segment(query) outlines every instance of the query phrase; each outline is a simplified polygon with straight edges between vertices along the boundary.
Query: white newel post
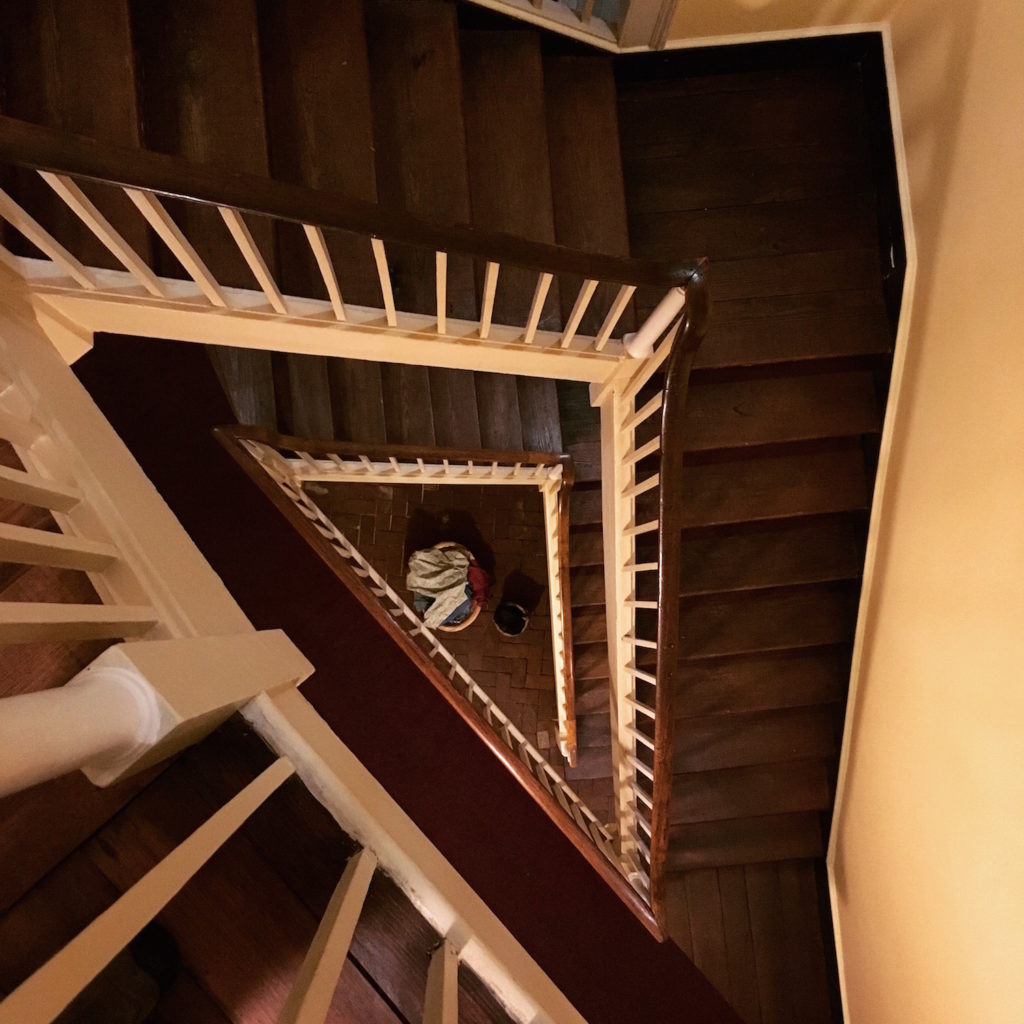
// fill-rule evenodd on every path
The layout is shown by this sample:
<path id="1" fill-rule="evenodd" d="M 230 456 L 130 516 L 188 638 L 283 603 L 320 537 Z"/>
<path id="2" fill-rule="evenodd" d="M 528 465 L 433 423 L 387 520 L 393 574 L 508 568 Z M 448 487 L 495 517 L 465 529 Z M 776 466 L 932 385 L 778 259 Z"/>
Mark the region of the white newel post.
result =
<path id="1" fill-rule="evenodd" d="M 155 763 L 200 740 L 243 704 L 263 693 L 276 693 L 299 684 L 312 673 L 312 666 L 280 629 L 227 636 L 119 643 L 109 648 L 64 687 L 0 700 L 0 797 L 79 768 L 95 785 L 106 786 Z"/>

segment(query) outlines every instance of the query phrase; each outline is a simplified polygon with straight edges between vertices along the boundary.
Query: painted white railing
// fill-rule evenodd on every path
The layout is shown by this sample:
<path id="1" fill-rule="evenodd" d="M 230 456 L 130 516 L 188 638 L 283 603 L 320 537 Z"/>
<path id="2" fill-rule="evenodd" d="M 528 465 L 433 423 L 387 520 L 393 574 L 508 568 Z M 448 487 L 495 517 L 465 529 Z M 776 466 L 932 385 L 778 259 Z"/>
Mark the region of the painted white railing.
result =
<path id="1" fill-rule="evenodd" d="M 501 465 L 493 461 L 484 467 L 457 464 L 451 459 L 438 462 L 382 463 L 369 460 L 317 459 L 299 450 L 289 459 L 268 443 L 241 437 L 238 442 L 308 522 L 384 606 L 395 621 L 433 659 L 439 659 L 447 667 L 446 678 L 531 773 L 575 825 L 617 868 L 621 867 L 611 833 L 572 788 L 482 688 L 446 646 L 438 634 L 427 625 L 306 492 L 303 483 L 346 480 L 366 482 L 380 476 L 392 483 L 430 480 L 436 483 L 443 471 L 451 475 L 447 482 L 477 483 L 482 474 L 495 474 L 495 480 L 509 484 L 541 481 L 542 490 L 551 491 L 562 478 L 562 464 L 531 466 L 528 472 L 522 464 Z"/>
<path id="2" fill-rule="evenodd" d="M 0 468 L 0 497 L 48 511 L 60 531 L 0 523 L 0 560 L 30 566 L 56 567 L 86 573 L 102 604 L 0 600 L 0 644 L 48 641 L 127 640 L 108 649 L 66 687 L 0 699 L 0 793 L 7 793 L 81 767 L 94 782 L 106 784 L 164 758 L 204 735 L 256 693 L 300 682 L 312 671 L 306 660 L 280 631 L 256 631 L 165 505 L 61 357 L 25 313 L 0 292 L 0 437 L 11 445 L 23 468 Z"/>
<path id="3" fill-rule="evenodd" d="M 630 866 L 631 881 L 645 894 L 649 893 L 654 779 L 654 732 L 658 601 L 638 596 L 638 583 L 647 574 L 658 575 L 657 543 L 649 557 L 638 557 L 638 537 L 657 541 L 659 526 L 658 505 L 659 471 L 646 468 L 644 460 L 659 454 L 663 390 L 647 395 L 648 385 L 669 359 L 680 325 L 679 320 L 661 339 L 652 357 L 624 372 L 598 392 L 593 403 L 601 410 L 602 439 L 603 523 L 605 554 L 605 578 L 610 678 L 613 694 L 613 776 L 622 856 Z"/>
<path id="4" fill-rule="evenodd" d="M 556 455 L 544 456 L 522 453 L 543 461 L 515 461 L 515 453 L 493 452 L 494 458 L 476 460 L 454 450 L 446 454 L 437 450 L 422 457 L 400 454 L 383 459 L 366 455 L 333 451 L 318 457 L 297 449 L 286 461 L 294 486 L 309 483 L 351 483 L 395 485 L 499 485 L 537 487 L 542 497 L 549 599 L 559 749 L 571 767 L 577 762 L 571 629 L 571 603 L 568 592 L 568 494 L 572 484 L 570 459 Z M 243 442 L 249 452 L 267 466 L 279 456 L 270 445 L 249 439 Z M 352 446 L 335 445 L 342 450 Z"/>

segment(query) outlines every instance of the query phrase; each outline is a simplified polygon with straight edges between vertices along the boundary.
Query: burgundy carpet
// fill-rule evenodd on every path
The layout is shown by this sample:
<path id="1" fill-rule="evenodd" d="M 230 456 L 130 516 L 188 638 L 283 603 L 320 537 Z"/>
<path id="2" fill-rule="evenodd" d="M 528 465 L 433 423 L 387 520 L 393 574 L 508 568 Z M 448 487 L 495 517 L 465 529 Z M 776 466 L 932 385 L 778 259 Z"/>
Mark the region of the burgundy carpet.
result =
<path id="1" fill-rule="evenodd" d="M 103 336 L 74 369 L 202 551 L 258 628 L 283 628 L 317 668 L 302 693 L 507 926 L 591 1024 L 631 1024 L 645 1022 L 738 1022 L 726 1003 L 673 943 L 658 944 L 453 710 L 212 438 L 210 429 L 233 419 L 202 346 L 185 343 Z"/>

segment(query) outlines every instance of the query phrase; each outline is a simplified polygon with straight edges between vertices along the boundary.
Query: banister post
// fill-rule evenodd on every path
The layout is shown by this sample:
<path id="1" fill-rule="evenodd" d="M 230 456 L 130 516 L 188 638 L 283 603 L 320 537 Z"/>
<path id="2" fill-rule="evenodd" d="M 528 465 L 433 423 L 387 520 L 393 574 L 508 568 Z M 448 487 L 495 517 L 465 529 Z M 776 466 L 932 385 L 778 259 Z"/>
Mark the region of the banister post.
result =
<path id="1" fill-rule="evenodd" d="M 0 797 L 79 768 L 95 785 L 106 786 L 155 763 L 202 739 L 240 706 L 262 693 L 275 693 L 298 684 L 311 674 L 312 666 L 279 629 L 228 636 L 132 642 L 113 645 L 62 688 L 0 699 Z"/>

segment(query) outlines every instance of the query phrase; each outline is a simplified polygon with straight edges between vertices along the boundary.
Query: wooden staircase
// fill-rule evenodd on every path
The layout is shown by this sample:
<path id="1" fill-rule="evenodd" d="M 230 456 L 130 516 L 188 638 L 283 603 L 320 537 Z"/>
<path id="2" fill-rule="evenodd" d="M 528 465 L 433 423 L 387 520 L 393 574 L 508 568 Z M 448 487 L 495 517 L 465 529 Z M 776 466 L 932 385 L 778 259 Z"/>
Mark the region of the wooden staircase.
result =
<path id="1" fill-rule="evenodd" d="M 178 2 L 170 11 L 143 1 L 77 9 L 48 0 L 7 5 L 0 17 L 43 40 L 43 65 L 6 30 L 4 112 L 213 164 L 342 192 L 448 224 L 461 223 L 599 252 L 665 259 L 709 255 L 714 302 L 711 330 L 697 355 L 686 409 L 684 485 L 679 499 L 683 537 L 669 869 L 669 931 L 749 1022 L 836 1020 L 829 927 L 820 866 L 831 808 L 877 451 L 887 395 L 893 336 L 878 257 L 878 138 L 865 97 L 869 85 L 850 42 L 833 42 L 832 59 L 811 58 L 796 43 L 769 56 L 663 54 L 618 58 L 579 49 L 444 0 L 423 0 Z M 301 435 L 356 441 L 568 451 L 576 466 L 570 546 L 579 762 L 569 779 L 611 779 L 598 417 L 584 384 L 459 370 L 226 349 L 213 357 L 241 420 Z M 284 290 L 323 295 L 320 276 L 298 226 L 267 223 L 257 241 Z M 394 293 L 404 308 L 430 312 L 435 302 L 433 263 L 393 247 Z M 223 223 L 195 208 L 175 215 L 203 217 L 201 253 L 220 281 L 252 284 Z M 484 266 L 452 256 L 448 269 L 448 315 L 478 316 Z M 381 305 L 372 265 L 338 240 L 334 252 L 352 302 Z M 579 280 L 553 280 L 542 319 L 557 328 L 570 312 Z M 509 269 L 500 279 L 494 320 L 508 302 L 527 307 L 536 281 Z M 626 323 L 640 323 L 660 297 L 641 288 Z M 130 209 L 106 213 L 126 236 L 139 229 Z M 180 273 L 155 241 L 152 255 L 163 273 Z M 72 40 L 52 30 L 67 20 L 78 26 Z M 65 101 L 88 90 L 90 104 Z"/>

